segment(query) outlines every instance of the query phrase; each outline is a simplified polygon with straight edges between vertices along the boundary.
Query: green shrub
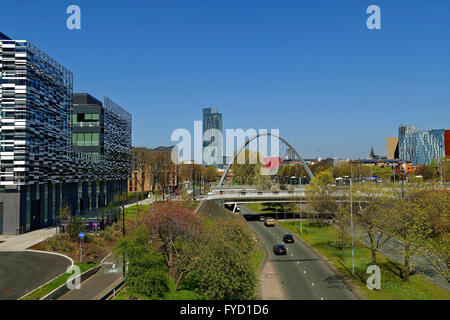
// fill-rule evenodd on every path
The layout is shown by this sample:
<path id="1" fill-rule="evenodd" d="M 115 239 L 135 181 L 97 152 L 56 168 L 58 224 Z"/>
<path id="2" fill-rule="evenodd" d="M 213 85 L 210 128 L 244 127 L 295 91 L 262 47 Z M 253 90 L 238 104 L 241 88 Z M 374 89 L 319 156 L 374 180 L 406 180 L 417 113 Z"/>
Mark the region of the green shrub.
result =
<path id="1" fill-rule="evenodd" d="M 72 216 L 70 221 L 67 227 L 67 231 L 71 240 L 77 240 L 79 237 L 79 233 L 85 231 L 85 226 L 84 224 L 79 217 L 75 216 Z"/>
<path id="2" fill-rule="evenodd" d="M 156 251 L 155 247 L 149 245 L 149 237 L 143 228 L 140 228 L 129 238 L 120 239 L 116 245 L 114 250 L 116 257 L 120 255 L 124 255 L 128 262 L 128 269 L 125 280 L 131 291 L 149 296 L 163 297 L 169 290 L 169 279 L 167 274 L 167 270 L 162 253 Z"/>

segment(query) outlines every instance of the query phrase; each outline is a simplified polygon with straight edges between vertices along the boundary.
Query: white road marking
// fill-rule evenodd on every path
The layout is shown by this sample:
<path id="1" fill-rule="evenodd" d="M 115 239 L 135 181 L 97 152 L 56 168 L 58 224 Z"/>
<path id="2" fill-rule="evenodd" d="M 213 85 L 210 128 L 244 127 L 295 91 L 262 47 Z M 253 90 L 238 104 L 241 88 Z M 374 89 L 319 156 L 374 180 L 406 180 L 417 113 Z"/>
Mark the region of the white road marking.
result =
<path id="1" fill-rule="evenodd" d="M 315 285 L 312 281 L 312 285 L 315 286 Z"/>
<path id="2" fill-rule="evenodd" d="M 114 269 L 115 268 L 115 264 L 114 263 L 112 268 Z"/>
<path id="3" fill-rule="evenodd" d="M 298 264 L 299 264 L 298 260 L 297 263 Z"/>
<path id="4" fill-rule="evenodd" d="M 321 300 L 323 301 L 324 300 L 321 296 Z"/>
<path id="5" fill-rule="evenodd" d="M 308 274 L 306 273 L 308 272 L 304 271 L 305 274 Z"/>

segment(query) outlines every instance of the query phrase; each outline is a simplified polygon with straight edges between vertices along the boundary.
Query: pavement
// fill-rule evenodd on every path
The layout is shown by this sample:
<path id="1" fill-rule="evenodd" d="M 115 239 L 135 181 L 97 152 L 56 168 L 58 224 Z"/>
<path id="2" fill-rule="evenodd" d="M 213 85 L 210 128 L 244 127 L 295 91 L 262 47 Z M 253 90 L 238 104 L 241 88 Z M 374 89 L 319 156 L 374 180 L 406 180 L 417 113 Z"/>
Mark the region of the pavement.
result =
<path id="1" fill-rule="evenodd" d="M 340 276 L 331 271 L 327 264 L 304 244 L 300 241 L 296 241 L 292 244 L 285 244 L 287 248 L 287 256 L 274 256 L 272 249 L 275 244 L 283 244 L 282 238 L 287 233 L 278 226 L 272 227 L 265 227 L 263 222 L 259 222 L 259 215 L 242 205 L 241 210 L 241 214 L 251 216 L 247 221 L 249 226 L 259 237 L 262 241 L 269 255 L 267 262 L 272 264 L 279 277 L 284 292 L 287 300 L 353 300 L 357 298 L 354 295 L 343 282 Z"/>
<path id="2" fill-rule="evenodd" d="M 86 280 L 82 282 L 79 289 L 73 289 L 68 292 L 59 298 L 58 300 L 94 300 L 115 282 L 122 277 L 122 262 L 116 261 L 112 255 L 110 255 L 103 261 L 100 269 L 92 276 Z"/>
<path id="3" fill-rule="evenodd" d="M 286 300 L 286 296 L 278 273 L 275 267 L 275 263 L 272 261 L 267 261 L 264 266 L 260 276 L 260 296 L 261 300 Z"/>
<path id="4" fill-rule="evenodd" d="M 49 229 L 42 229 L 27 233 L 19 235 L 0 235 L 0 241 L 5 241 L 2 243 L 0 243 L 0 252 L 5 251 L 22 251 L 38 243 L 43 241 L 49 237 L 55 236 L 56 232 L 56 228 Z"/>
<path id="5" fill-rule="evenodd" d="M 152 198 L 146 198 L 144 199 L 139 201 L 139 205 L 150 205 L 156 201 Z M 136 203 L 132 203 L 124 206 L 126 207 L 124 208 L 129 208 L 137 205 L 137 201 Z"/>
<path id="6" fill-rule="evenodd" d="M 0 300 L 16 300 L 67 271 L 67 268 L 72 265 L 72 261 L 68 258 L 58 255 L 31 251 L 11 252 L 4 251 L 0 253 Z"/>

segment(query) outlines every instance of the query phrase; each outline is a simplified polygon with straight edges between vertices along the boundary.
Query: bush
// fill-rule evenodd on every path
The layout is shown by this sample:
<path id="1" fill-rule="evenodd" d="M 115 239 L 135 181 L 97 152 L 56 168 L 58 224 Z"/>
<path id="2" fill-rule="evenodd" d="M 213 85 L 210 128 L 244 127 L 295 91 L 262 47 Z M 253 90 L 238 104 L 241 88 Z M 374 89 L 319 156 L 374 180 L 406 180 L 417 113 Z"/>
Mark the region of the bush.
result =
<path id="1" fill-rule="evenodd" d="M 167 274 L 167 270 L 162 253 L 156 252 L 156 248 L 149 245 L 149 236 L 142 227 L 134 233 L 132 237 L 119 240 L 114 250 L 116 256 L 124 255 L 128 263 L 128 269 L 125 280 L 132 292 L 149 296 L 163 297 L 169 290 L 169 279 Z"/>
<path id="2" fill-rule="evenodd" d="M 72 216 L 70 221 L 67 227 L 67 231 L 71 240 L 75 241 L 76 240 L 79 238 L 79 233 L 85 231 L 85 226 L 84 224 L 79 217 L 75 216 Z"/>
<path id="3" fill-rule="evenodd" d="M 253 269 L 250 254 L 255 247 L 253 238 L 249 232 L 245 225 L 230 220 L 218 225 L 213 225 L 204 236 L 201 250 L 199 250 L 199 256 L 192 270 L 187 275 L 183 286 L 199 293 L 208 299 L 219 300 L 248 300 L 253 299 L 256 286 L 256 276 Z"/>

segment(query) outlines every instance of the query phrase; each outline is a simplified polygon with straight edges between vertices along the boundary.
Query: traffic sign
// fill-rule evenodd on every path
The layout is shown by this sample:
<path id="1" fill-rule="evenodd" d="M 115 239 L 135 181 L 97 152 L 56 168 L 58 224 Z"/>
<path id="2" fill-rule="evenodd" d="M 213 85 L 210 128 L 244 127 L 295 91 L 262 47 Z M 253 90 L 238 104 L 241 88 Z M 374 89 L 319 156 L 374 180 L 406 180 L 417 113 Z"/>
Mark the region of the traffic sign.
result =
<path id="1" fill-rule="evenodd" d="M 81 232 L 80 231 L 79 236 L 81 239 L 84 238 L 85 234 L 84 232 Z"/>

